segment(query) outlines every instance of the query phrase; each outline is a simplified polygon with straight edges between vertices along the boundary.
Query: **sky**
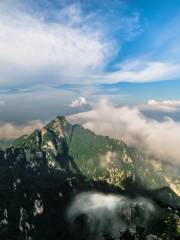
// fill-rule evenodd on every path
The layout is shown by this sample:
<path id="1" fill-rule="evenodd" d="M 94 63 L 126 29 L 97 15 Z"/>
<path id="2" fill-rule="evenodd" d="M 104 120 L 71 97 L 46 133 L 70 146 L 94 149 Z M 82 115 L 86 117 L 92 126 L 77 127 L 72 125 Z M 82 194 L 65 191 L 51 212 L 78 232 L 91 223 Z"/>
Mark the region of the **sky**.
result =
<path id="1" fill-rule="evenodd" d="M 180 30 L 179 26 L 180 18 L 180 0 L 174 0 L 65 0 L 0 0 L 0 7 L 0 131 L 0 135 L 5 124 L 21 125 L 18 131 L 26 128 L 26 124 L 34 125 L 37 121 L 44 122 L 58 115 L 69 115 L 90 110 L 100 100 L 106 98 L 115 106 L 135 106 L 148 117 L 161 121 L 168 116 L 176 121 L 180 121 Z"/>

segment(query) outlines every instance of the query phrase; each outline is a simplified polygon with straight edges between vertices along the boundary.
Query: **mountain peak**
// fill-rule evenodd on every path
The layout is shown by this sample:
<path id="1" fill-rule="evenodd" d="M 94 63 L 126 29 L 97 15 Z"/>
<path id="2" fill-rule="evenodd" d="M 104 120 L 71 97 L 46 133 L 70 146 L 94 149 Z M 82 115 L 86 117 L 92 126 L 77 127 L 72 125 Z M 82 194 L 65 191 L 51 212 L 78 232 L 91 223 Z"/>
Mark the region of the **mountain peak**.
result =
<path id="1" fill-rule="evenodd" d="M 65 117 L 63 116 L 58 116 L 53 120 L 52 121 L 52 122 L 62 126 L 63 127 L 67 126 L 68 124 L 69 126 L 69 123 Z"/>
<path id="2" fill-rule="evenodd" d="M 56 116 L 55 120 L 62 122 L 67 122 L 66 118 L 65 117 L 61 115 L 62 116 Z"/>
<path id="3" fill-rule="evenodd" d="M 64 128 L 69 124 L 65 117 L 63 116 L 57 116 L 56 118 L 49 123 L 46 127 L 47 128 L 52 130 L 59 136 L 64 137 Z"/>

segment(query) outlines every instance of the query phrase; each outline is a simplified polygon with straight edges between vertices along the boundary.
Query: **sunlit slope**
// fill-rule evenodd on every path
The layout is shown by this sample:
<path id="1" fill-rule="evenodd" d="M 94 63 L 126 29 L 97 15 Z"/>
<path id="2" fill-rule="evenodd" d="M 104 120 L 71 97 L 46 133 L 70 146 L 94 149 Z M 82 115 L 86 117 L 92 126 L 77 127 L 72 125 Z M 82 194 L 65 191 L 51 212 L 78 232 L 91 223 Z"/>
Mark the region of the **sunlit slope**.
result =
<path id="1" fill-rule="evenodd" d="M 124 142 L 97 135 L 90 131 L 78 125 L 72 125 L 63 117 L 58 117 L 41 129 L 37 130 L 29 136 L 24 136 L 16 140 L 11 145 L 12 149 L 20 148 L 25 156 L 28 166 L 32 168 L 38 168 L 42 166 L 52 169 L 58 169 L 61 171 L 67 171 L 77 172 L 92 180 L 101 180 L 106 182 L 124 188 L 123 182 L 129 178 L 132 182 L 136 182 L 146 189 L 152 190 L 167 186 L 180 195 L 180 188 L 179 186 L 180 180 L 178 176 L 178 168 L 176 171 L 172 171 L 172 167 L 167 164 L 163 163 L 154 159 L 147 160 L 144 156 L 135 149 L 129 148 Z"/>

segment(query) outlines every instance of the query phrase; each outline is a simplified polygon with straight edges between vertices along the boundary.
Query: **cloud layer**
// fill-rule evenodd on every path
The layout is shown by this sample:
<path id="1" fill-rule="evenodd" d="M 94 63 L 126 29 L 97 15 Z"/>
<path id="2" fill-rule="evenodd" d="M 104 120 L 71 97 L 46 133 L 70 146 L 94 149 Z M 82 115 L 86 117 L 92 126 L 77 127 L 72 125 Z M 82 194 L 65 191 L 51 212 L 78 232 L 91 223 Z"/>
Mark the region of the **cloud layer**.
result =
<path id="1" fill-rule="evenodd" d="M 165 120 L 161 122 L 145 117 L 140 111 L 137 107 L 115 107 L 105 100 L 102 100 L 96 105 L 92 111 L 85 112 L 73 115 L 68 118 L 70 122 L 82 124 L 85 127 L 95 132 L 96 134 L 107 135 L 113 138 L 124 140 L 128 144 L 131 146 L 134 146 L 145 152 L 149 154 L 153 154 L 158 158 L 171 161 L 173 163 L 180 163 L 180 147 L 179 149 L 180 141 L 180 122 L 176 122 L 169 118 L 163 119 Z"/>
<path id="2" fill-rule="evenodd" d="M 42 122 L 37 120 L 38 121 L 32 121 L 22 125 L 17 125 L 13 123 L 6 123 L 0 122 L 0 140 L 2 140 L 6 141 L 14 139 L 20 137 L 20 136 L 32 133 L 35 129 L 40 128 L 44 125 L 43 124 Z"/>

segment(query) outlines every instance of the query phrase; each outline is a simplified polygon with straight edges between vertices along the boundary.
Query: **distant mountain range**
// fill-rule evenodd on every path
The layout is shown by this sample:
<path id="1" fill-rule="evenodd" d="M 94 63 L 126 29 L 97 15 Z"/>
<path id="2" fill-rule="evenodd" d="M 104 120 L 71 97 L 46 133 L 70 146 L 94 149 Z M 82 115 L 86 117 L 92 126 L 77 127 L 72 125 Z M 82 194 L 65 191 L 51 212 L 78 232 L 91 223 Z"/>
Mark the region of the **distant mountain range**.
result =
<path id="1" fill-rule="evenodd" d="M 159 234 L 163 234 L 165 224 L 163 221 L 174 214 L 179 215 L 180 205 L 180 187 L 179 166 L 175 170 L 169 163 L 165 163 L 153 158 L 146 160 L 146 157 L 136 149 L 129 147 L 122 141 L 110 139 L 111 138 L 96 135 L 92 132 L 78 125 L 72 125 L 63 117 L 57 117 L 41 129 L 37 129 L 30 136 L 23 136 L 8 144 L 1 144 L 0 159 L 0 239 L 36 239 L 40 240 L 69 239 L 84 239 L 73 235 L 68 231 L 69 227 L 65 217 L 67 208 L 73 197 L 82 192 L 87 191 L 96 191 L 106 193 L 124 194 L 133 197 L 140 195 L 152 200 L 163 210 L 162 219 L 162 227 L 159 228 Z"/>

